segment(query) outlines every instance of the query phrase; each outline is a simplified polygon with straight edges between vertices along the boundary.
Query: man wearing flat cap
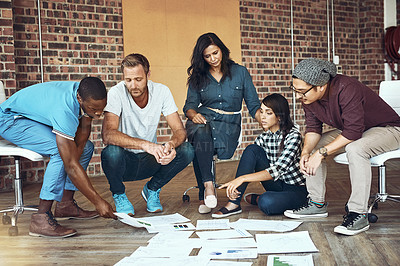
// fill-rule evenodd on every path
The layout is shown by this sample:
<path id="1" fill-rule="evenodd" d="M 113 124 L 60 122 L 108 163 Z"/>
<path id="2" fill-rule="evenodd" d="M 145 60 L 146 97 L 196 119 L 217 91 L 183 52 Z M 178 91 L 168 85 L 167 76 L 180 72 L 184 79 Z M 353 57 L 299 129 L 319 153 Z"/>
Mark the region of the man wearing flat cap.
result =
<path id="1" fill-rule="evenodd" d="M 332 62 L 314 58 L 302 60 L 295 68 L 291 88 L 296 92 L 305 112 L 306 132 L 300 163 L 301 170 L 306 176 L 306 183 L 309 196 L 308 204 L 298 209 L 285 211 L 284 215 L 291 218 L 324 217 L 328 216 L 325 194 L 326 166 L 325 157 L 341 152 L 345 149 L 349 163 L 349 168 L 352 192 L 347 204 L 348 210 L 341 225 L 335 227 L 334 232 L 346 235 L 354 235 L 369 229 L 367 210 L 372 176 L 371 171 L 370 158 L 379 154 L 400 148 L 400 118 L 395 111 L 374 92 L 369 88 L 353 78 L 336 73 L 336 67 Z M 322 123 L 332 126 L 334 130 L 322 133 Z"/>

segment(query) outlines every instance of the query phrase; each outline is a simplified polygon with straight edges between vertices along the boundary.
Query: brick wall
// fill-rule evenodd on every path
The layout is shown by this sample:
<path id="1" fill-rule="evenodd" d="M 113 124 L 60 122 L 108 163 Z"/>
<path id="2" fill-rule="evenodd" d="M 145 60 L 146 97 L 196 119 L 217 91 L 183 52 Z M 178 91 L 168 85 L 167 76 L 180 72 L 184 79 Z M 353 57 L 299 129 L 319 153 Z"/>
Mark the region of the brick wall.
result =
<path id="1" fill-rule="evenodd" d="M 272 1 L 259 1 L 240 1 L 242 45 L 242 61 L 251 73 L 261 99 L 273 92 L 279 92 L 286 96 L 292 107 L 292 93 L 288 90 L 291 80 L 291 40 L 290 19 L 290 0 Z M 335 55 L 339 56 L 343 74 L 355 77 L 375 90 L 379 88 L 379 82 L 384 79 L 382 40 L 384 32 L 383 27 L 383 1 L 360 1 L 334 1 Z M 327 8 L 325 0 L 293 1 L 294 61 L 295 65 L 304 58 L 313 57 L 324 59 L 328 58 Z M 243 148 L 253 141 L 259 130 L 255 123 L 249 123 L 249 115 L 245 114 L 245 134 L 244 141 L 237 153 L 241 153 Z M 304 118 L 301 106 L 297 102 L 296 107 L 296 122 L 304 129 Z M 332 27 L 330 27 L 330 38 L 332 50 Z"/>
<path id="2" fill-rule="evenodd" d="M 119 67 L 123 54 L 122 21 L 122 8 L 120 0 L 58 0 L 56 1 L 41 1 L 41 22 L 44 74 L 44 81 L 65 80 L 79 80 L 86 76 L 96 76 L 102 79 L 108 88 L 121 78 Z M 7 97 L 18 90 L 41 81 L 40 68 L 39 46 L 37 0 L 15 0 L 13 1 L 0 1 L 1 15 L 2 40 L 0 44 L 1 59 L 0 70 L 2 75 L 1 80 L 6 81 Z M 93 124 L 91 139 L 95 146 L 95 153 L 88 169 L 88 175 L 97 175 L 102 174 L 99 155 L 102 148 L 101 135 L 101 120 L 95 120 Z M 28 161 L 22 161 L 23 177 L 32 182 L 41 182 L 44 171 L 44 162 L 33 163 Z M 10 189 L 14 170 L 8 166 L 13 163 L 13 159 L 7 158 L 2 160 L 0 168 L 0 190 Z"/>
<path id="3" fill-rule="evenodd" d="M 103 79 L 109 88 L 122 78 L 117 65 L 123 57 L 122 22 L 122 13 L 121 0 L 56 0 L 42 2 L 42 19 L 44 80 L 78 80 L 87 75 L 97 76 Z M 292 93 L 287 89 L 291 80 L 290 9 L 290 0 L 254 0 L 240 2 L 240 9 L 242 53 L 242 63 L 249 69 L 261 100 L 270 93 L 277 92 L 284 94 L 292 104 Z M 335 54 L 339 56 L 343 73 L 357 78 L 374 89 L 378 88 L 379 81 L 384 80 L 382 47 L 383 29 L 383 0 L 371 0 L 341 1 L 337 0 L 334 7 L 335 15 Z M 1 19 L 0 66 L 1 80 L 6 82 L 8 96 L 25 86 L 40 82 L 38 24 L 36 0 L 0 0 Z M 326 0 L 299 0 L 294 2 L 294 64 L 304 58 L 310 57 L 327 58 L 327 27 Z M 102 148 L 101 135 L 101 119 L 93 122 L 93 131 L 91 138 L 97 148 L 88 170 L 90 176 L 102 174 L 99 155 Z M 237 159 L 244 149 L 260 132 L 257 125 L 249 115 L 245 107 L 243 122 L 243 142 L 233 159 Z M 31 182 L 41 181 L 44 171 L 43 162 L 35 163 L 24 161 L 23 176 Z M 14 171 L 9 167 L 13 159 L 5 158 L 0 163 L 0 190 L 9 189 Z M 170 130 L 166 128 L 166 121 L 162 119 L 158 130 L 159 140 L 164 141 L 170 136 Z M 296 120 L 301 126 L 304 122 L 303 113 L 299 104 L 296 104 Z"/>
<path id="4" fill-rule="evenodd" d="M 12 4 L 11 0 L 1 0 L 0 3 L 0 79 L 4 84 L 7 89 L 6 90 L 7 96 L 15 92 L 15 86 L 16 88 L 15 79 L 14 40 L 13 33 L 12 10 Z M 14 161 L 8 158 L 1 158 L 0 175 L 0 190 L 11 187 L 12 177 L 15 172 L 9 171 L 8 165 Z"/>

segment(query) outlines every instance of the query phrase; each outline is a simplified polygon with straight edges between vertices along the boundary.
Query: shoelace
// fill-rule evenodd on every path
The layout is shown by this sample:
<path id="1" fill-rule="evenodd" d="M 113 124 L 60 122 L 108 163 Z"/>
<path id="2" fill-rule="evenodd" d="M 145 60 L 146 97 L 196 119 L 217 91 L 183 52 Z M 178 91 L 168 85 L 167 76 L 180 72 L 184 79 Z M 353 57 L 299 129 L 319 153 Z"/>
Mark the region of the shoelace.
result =
<path id="1" fill-rule="evenodd" d="M 117 203 L 118 205 L 121 204 L 125 204 L 123 205 L 127 204 L 128 200 L 129 201 L 126 197 L 120 196 L 116 198 Z"/>
<path id="2" fill-rule="evenodd" d="M 309 201 L 308 202 L 296 209 L 293 210 L 295 211 L 300 211 L 308 208 L 312 203 Z"/>
<path id="3" fill-rule="evenodd" d="M 151 191 L 151 193 L 149 189 L 148 191 L 150 192 L 149 195 L 149 199 L 151 198 L 155 198 L 159 203 L 159 194 L 161 190 L 161 189 L 156 190 L 158 191 Z"/>
<path id="4" fill-rule="evenodd" d="M 358 218 L 360 215 L 360 214 L 352 212 L 350 212 L 350 213 L 343 216 L 344 220 L 342 224 L 345 228 L 346 227 L 350 225 L 353 225 L 356 220 L 358 220 Z"/>
<path id="5" fill-rule="evenodd" d="M 59 224 L 55 218 L 54 218 L 53 214 L 49 211 L 45 213 L 48 215 L 48 222 L 50 226 L 55 227 L 59 226 Z"/>
<path id="6" fill-rule="evenodd" d="M 80 208 L 74 198 L 72 201 L 72 203 L 77 209 L 78 213 L 79 213 L 81 208 Z"/>

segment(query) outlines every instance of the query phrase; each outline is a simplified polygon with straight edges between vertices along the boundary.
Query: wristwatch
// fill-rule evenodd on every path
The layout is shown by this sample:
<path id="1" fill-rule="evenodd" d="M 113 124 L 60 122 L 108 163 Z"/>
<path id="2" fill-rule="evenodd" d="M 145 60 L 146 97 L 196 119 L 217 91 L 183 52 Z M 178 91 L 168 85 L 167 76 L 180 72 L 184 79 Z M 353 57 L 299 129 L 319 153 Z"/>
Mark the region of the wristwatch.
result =
<path id="1" fill-rule="evenodd" d="M 325 159 L 328 155 L 328 151 L 326 147 L 322 147 L 320 149 L 319 147 L 319 152 Z"/>

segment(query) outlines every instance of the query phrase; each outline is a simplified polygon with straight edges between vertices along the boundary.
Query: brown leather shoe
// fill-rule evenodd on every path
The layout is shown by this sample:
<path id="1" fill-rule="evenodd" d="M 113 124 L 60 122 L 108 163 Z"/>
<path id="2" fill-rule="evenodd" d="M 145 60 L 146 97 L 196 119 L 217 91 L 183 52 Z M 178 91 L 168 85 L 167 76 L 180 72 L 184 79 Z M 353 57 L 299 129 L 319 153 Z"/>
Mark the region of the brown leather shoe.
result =
<path id="1" fill-rule="evenodd" d="M 47 212 L 43 214 L 36 213 L 32 214 L 30 226 L 29 231 L 29 235 L 34 236 L 46 237 L 57 238 L 63 238 L 75 235 L 77 232 L 75 229 L 67 228 L 60 225 L 53 216 L 51 212 Z"/>
<path id="2" fill-rule="evenodd" d="M 84 210 L 78 206 L 75 200 L 70 200 L 72 201 L 65 201 L 57 202 L 56 205 L 54 215 L 57 219 L 61 220 L 74 219 L 92 219 L 100 216 L 99 215 L 96 211 L 88 211 Z"/>

